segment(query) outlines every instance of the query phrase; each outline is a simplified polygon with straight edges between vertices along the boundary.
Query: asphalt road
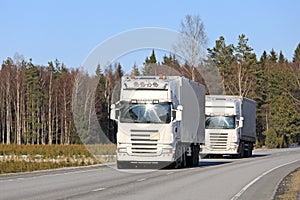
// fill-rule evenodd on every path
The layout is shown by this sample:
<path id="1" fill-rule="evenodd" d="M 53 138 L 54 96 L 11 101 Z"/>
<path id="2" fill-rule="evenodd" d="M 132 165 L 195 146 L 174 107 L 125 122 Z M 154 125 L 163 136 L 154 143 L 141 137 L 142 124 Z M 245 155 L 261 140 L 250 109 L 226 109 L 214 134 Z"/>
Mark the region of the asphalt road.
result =
<path id="1" fill-rule="evenodd" d="M 287 174 L 300 166 L 300 148 L 293 149 L 271 150 L 255 150 L 253 157 L 244 159 L 232 159 L 228 158 L 216 159 L 202 159 L 198 167 L 181 169 L 161 170 L 116 170 L 114 165 L 111 167 L 92 167 L 77 169 L 64 169 L 49 171 L 3 175 L 0 176 L 0 199 L 80 199 L 109 199 L 135 200 L 170 199 L 174 200 L 199 199 L 226 199 L 230 200 L 237 199 L 272 199 L 278 184 Z"/>

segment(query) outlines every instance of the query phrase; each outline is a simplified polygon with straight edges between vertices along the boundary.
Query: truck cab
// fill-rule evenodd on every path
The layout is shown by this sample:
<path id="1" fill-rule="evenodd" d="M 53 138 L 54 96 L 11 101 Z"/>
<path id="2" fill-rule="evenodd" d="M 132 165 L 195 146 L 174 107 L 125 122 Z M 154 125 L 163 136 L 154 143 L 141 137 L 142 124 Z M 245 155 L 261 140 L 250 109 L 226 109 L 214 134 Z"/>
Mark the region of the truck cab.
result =
<path id="1" fill-rule="evenodd" d="M 249 99 L 237 96 L 225 96 L 220 95 L 218 96 L 208 95 L 206 98 L 205 115 L 206 113 L 205 126 L 205 144 L 201 152 L 201 157 L 210 157 L 227 155 L 231 155 L 234 157 L 247 157 L 252 155 L 253 144 L 255 141 L 255 113 L 256 111 L 255 106 L 255 102 Z M 245 124 L 247 127 L 247 129 L 243 128 Z"/>
<path id="2" fill-rule="evenodd" d="M 185 134 L 189 135 L 190 133 L 184 133 L 182 128 L 184 123 L 182 119 L 184 115 L 184 110 L 189 110 L 189 106 L 184 107 L 186 103 L 182 99 L 182 77 L 166 77 L 161 75 L 152 77 L 146 76 L 137 77 L 133 76 L 128 76 L 122 77 L 120 100 L 111 106 L 111 119 L 116 120 L 118 124 L 117 141 L 117 164 L 118 168 L 125 168 L 130 165 L 138 166 L 143 165 L 155 165 L 159 168 L 169 166 L 173 164 L 177 166 L 188 160 L 188 159 L 183 160 L 182 156 L 188 150 L 190 153 L 199 155 L 200 146 L 198 149 L 198 154 L 191 143 L 199 144 L 197 136 L 197 128 L 193 134 L 192 141 L 184 142 Z M 196 164 L 196 156 L 193 155 L 194 160 L 193 164 Z M 193 102 L 197 104 L 197 98 Z M 204 124 L 203 126 L 203 138 L 204 136 Z M 204 101 L 203 103 L 203 113 L 204 111 Z"/>

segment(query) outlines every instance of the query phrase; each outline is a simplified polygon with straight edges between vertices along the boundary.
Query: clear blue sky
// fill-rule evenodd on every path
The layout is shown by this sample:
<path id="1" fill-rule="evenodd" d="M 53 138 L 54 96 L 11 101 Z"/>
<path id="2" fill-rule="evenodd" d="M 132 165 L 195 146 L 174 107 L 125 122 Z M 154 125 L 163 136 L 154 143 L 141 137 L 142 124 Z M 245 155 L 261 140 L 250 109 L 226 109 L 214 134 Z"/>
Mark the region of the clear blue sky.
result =
<path id="1" fill-rule="evenodd" d="M 0 58 L 1 62 L 8 57 L 13 57 L 16 52 L 25 56 L 26 59 L 32 58 L 34 63 L 46 65 L 48 61 L 58 59 L 63 62 L 69 67 L 79 67 L 90 52 L 100 43 L 106 39 L 121 32 L 135 28 L 150 27 L 158 27 L 179 30 L 181 20 L 188 14 L 200 16 L 205 25 L 207 35 L 209 39 L 209 47 L 213 46 L 215 41 L 221 35 L 225 37 L 226 42 L 236 44 L 238 35 L 244 33 L 249 39 L 249 43 L 259 58 L 265 49 L 268 53 L 273 47 L 277 53 L 281 50 L 286 57 L 291 60 L 295 49 L 300 40 L 300 28 L 299 24 L 300 18 L 300 0 L 285 1 L 263 0 L 251 0 L 247 1 L 237 0 L 228 0 L 224 1 L 210 0 L 181 1 L 169 0 L 160 1 L 156 0 L 148 1 L 134 0 L 122 1 L 108 0 L 110 1 L 48 0 L 39 1 L 35 0 L 0 0 Z"/>

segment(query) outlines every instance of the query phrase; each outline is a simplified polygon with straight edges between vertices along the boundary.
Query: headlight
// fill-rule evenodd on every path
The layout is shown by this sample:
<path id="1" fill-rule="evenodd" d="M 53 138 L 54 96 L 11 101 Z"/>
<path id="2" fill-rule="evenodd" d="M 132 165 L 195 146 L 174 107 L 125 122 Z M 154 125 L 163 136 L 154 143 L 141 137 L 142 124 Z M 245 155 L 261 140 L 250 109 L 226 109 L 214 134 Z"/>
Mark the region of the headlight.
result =
<path id="1" fill-rule="evenodd" d="M 163 154 L 172 154 L 173 152 L 173 148 L 163 148 L 162 151 Z"/>

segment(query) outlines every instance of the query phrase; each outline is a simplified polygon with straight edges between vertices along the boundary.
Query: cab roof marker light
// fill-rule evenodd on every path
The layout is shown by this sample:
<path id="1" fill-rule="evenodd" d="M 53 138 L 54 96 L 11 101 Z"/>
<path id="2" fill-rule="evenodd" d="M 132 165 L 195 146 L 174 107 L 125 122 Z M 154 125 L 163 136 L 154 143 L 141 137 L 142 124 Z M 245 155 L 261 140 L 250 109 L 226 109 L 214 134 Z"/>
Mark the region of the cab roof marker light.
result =
<path id="1" fill-rule="evenodd" d="M 131 75 L 131 79 L 135 79 L 135 74 L 133 72 Z"/>
<path id="2" fill-rule="evenodd" d="M 153 100 L 152 103 L 155 104 L 159 104 L 159 100 Z"/>
<path id="3" fill-rule="evenodd" d="M 131 102 L 133 104 L 137 104 L 139 102 L 135 99 L 132 99 Z"/>

